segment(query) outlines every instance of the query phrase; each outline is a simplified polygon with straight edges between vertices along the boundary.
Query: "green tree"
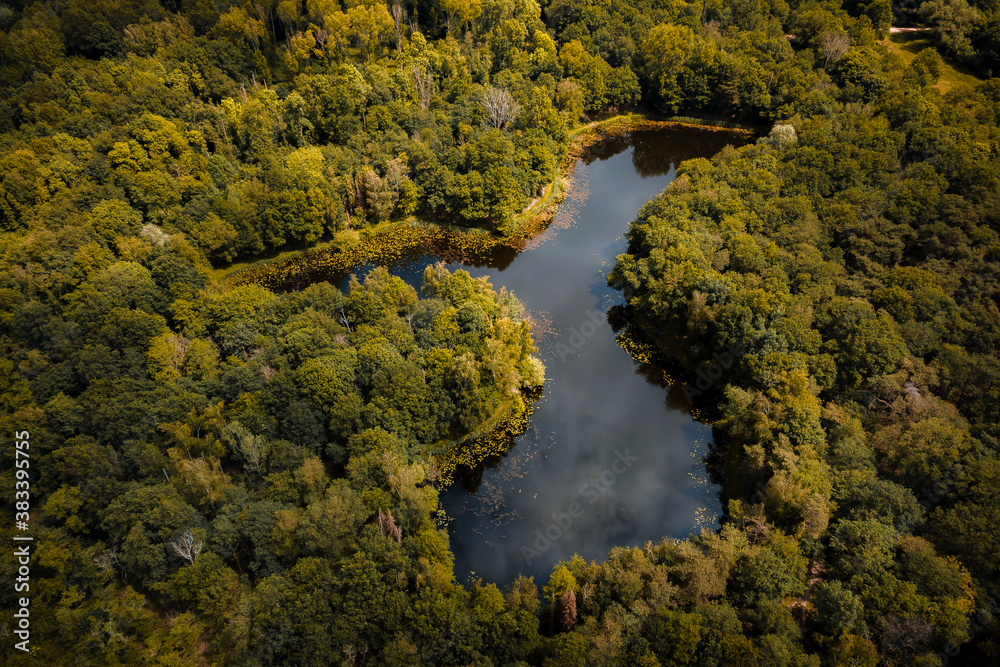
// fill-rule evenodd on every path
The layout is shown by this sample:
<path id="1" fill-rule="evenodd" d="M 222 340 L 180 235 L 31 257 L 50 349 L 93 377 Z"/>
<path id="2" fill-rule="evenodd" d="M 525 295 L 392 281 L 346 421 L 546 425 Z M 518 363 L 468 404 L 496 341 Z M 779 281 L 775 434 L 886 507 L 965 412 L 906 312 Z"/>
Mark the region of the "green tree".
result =
<path id="1" fill-rule="evenodd" d="M 961 58 L 970 58 L 973 54 L 972 47 L 969 37 L 982 15 L 964 0 L 928 0 L 921 4 L 918 12 L 921 19 L 931 26 L 935 38 L 948 54 Z"/>
<path id="2" fill-rule="evenodd" d="M 694 47 L 696 36 L 688 26 L 659 24 L 651 30 L 643 43 L 641 51 L 644 73 L 653 86 L 663 109 L 676 113 L 683 103 L 679 80 L 689 56 Z"/>

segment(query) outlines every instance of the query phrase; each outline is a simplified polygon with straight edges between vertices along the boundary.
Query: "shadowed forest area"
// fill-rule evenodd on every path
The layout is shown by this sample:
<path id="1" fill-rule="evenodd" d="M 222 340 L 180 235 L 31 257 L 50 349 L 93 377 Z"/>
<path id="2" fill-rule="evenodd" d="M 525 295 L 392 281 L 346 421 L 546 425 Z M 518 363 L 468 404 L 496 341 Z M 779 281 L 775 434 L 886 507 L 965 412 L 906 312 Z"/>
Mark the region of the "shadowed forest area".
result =
<path id="1" fill-rule="evenodd" d="M 4 541 L 31 534 L 30 581 L 16 589 L 13 549 L 0 557 L 0 632 L 6 664 L 45 665 L 868 665 L 988 664 L 1000 658 L 1000 81 L 1000 8 L 991 0 L 846 0 L 345 0 L 69 0 L 0 4 L 0 417 L 7 442 L 0 469 Z M 421 294 L 380 267 L 342 291 L 325 282 L 284 292 L 218 280 L 221 267 L 323 240 L 350 248 L 387 222 L 467 228 L 492 239 L 515 233 L 515 218 L 556 179 L 580 124 L 637 109 L 649 117 L 690 116 L 768 128 L 754 144 L 684 163 L 672 185 L 642 209 L 608 280 L 626 296 L 629 334 L 646 352 L 694 377 L 733 349 L 743 350 L 696 400 L 715 425 L 715 462 L 727 509 L 721 530 L 612 551 L 603 562 L 561 562 L 546 581 L 459 585 L 438 498 L 438 450 L 506 414 L 518 415 L 545 376 L 517 295 L 439 265 L 426 268 Z M 30 641 L 16 634 L 23 596 L 30 598 Z M 889 34 L 890 25 L 925 27 L 921 33 Z"/>

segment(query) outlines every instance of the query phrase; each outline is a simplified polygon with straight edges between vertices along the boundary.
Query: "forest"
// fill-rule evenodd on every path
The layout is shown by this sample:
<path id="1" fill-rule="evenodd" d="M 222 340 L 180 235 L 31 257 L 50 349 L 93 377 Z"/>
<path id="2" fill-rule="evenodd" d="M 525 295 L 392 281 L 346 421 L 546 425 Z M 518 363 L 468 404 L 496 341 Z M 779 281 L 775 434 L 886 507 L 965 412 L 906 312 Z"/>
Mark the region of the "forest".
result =
<path id="1" fill-rule="evenodd" d="M 0 5 L 0 415 L 7 444 L 0 465 L 2 654 L 10 665 L 747 665 L 983 665 L 1000 658 L 1000 78 L 1000 5 L 990 0 L 377 0 L 14 0 Z M 727 505 L 721 529 L 557 564 L 547 581 L 460 584 L 439 506 L 440 454 L 505 414 L 521 414 L 545 374 L 517 295 L 439 264 L 426 267 L 420 292 L 378 267 L 338 287 L 323 281 L 296 290 L 225 280 L 226 267 L 323 241 L 347 249 L 381 227 L 414 223 L 500 239 L 515 233 L 520 214 L 558 179 L 577 132 L 590 121 L 636 110 L 650 118 L 686 116 L 760 129 L 756 143 L 683 164 L 674 183 L 641 210 L 609 280 L 626 298 L 627 334 L 690 382 L 728 350 L 742 351 L 695 401 L 716 427 L 713 463 Z M 15 518 L 30 525 L 30 581 L 15 584 L 18 568 Z M 919 27 L 920 51 L 901 53 L 891 26 Z M 30 642 L 18 633 L 21 608 L 30 611 Z"/>

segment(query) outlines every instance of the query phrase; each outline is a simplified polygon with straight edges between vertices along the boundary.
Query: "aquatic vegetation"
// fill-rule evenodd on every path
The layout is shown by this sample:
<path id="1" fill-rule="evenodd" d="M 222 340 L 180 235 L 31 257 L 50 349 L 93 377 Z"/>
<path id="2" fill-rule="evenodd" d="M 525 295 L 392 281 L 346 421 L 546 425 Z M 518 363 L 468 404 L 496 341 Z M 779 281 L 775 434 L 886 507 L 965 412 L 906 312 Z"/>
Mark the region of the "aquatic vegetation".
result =
<path id="1" fill-rule="evenodd" d="M 476 433 L 441 449 L 433 454 L 439 474 L 438 481 L 439 485 L 446 486 L 454 482 L 457 474 L 465 474 L 480 469 L 487 461 L 505 456 L 517 437 L 526 431 L 530 424 L 531 415 L 535 409 L 535 403 L 543 391 L 539 388 L 515 397 L 502 412 Z"/>
<path id="2" fill-rule="evenodd" d="M 568 193 L 572 169 L 589 147 L 609 138 L 641 130 L 653 130 L 694 124 L 650 119 L 638 114 L 627 114 L 584 126 L 577 131 L 560 165 L 557 178 L 546 187 L 544 195 L 516 217 L 508 233 L 502 234 L 479 229 L 467 229 L 419 220 L 386 223 L 362 229 L 357 239 L 335 246 L 301 251 L 275 259 L 258 262 L 227 276 L 226 281 L 232 285 L 256 284 L 275 290 L 296 289 L 321 280 L 334 281 L 363 266 L 371 264 L 390 267 L 424 256 L 433 256 L 447 262 L 484 262 L 497 251 L 522 252 L 531 240 L 547 229 Z M 706 126 L 710 129 L 731 129 Z"/>

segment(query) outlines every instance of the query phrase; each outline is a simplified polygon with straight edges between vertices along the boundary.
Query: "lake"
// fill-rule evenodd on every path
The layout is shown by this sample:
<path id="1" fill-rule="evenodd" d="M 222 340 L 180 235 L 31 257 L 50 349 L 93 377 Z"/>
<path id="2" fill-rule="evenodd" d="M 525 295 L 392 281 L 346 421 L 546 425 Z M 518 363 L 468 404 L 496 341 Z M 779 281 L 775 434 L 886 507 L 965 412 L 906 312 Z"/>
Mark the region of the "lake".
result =
<path id="1" fill-rule="evenodd" d="M 493 266 L 448 265 L 468 270 L 473 276 L 489 276 L 495 290 L 504 285 L 524 302 L 548 377 L 527 431 L 516 438 L 506 457 L 469 473 L 441 492 L 459 581 L 467 584 L 474 576 L 504 586 L 522 573 L 543 585 L 555 563 L 578 554 L 588 560 L 603 559 L 613 546 L 636 546 L 665 537 L 684 537 L 701 527 L 716 528 L 721 511 L 717 486 L 708 479 L 703 460 L 711 440 L 711 427 L 697 422 L 684 408 L 683 401 L 668 400 L 669 386 L 661 370 L 636 363 L 617 343 L 606 313 L 624 299 L 606 284 L 607 273 L 627 247 L 624 235 L 641 206 L 673 180 L 676 166 L 685 159 L 713 156 L 726 145 L 747 143 L 743 135 L 690 127 L 678 127 L 654 131 L 638 131 L 604 140 L 587 151 L 574 170 L 570 193 L 548 228 L 516 256 L 497 258 Z M 391 271 L 418 287 L 427 257 Z"/>

